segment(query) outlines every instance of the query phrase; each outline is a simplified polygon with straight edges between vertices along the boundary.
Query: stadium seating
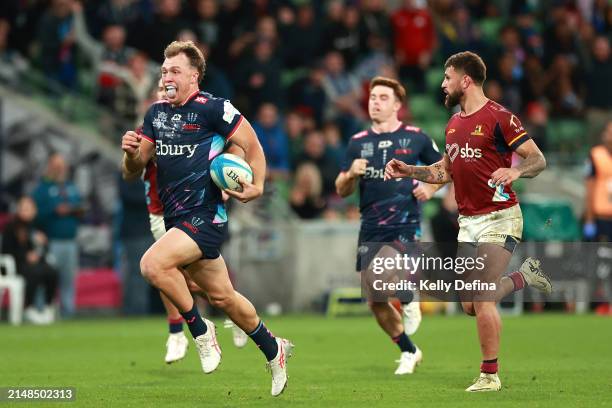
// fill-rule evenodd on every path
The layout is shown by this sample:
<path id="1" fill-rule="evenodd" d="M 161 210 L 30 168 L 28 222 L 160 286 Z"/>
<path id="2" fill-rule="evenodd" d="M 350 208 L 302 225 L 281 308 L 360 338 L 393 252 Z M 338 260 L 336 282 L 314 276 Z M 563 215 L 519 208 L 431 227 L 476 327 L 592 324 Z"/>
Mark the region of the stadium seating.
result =
<path id="1" fill-rule="evenodd" d="M 76 284 L 76 295 L 75 304 L 78 309 L 119 309 L 121 305 L 122 297 L 121 283 L 116 273 L 111 269 L 100 268 L 100 269 L 81 270 L 77 275 Z"/>
<path id="2" fill-rule="evenodd" d="M 337 288 L 332 291 L 329 296 L 327 306 L 327 317 L 334 317 L 352 315 L 361 315 L 369 313 L 368 305 L 362 298 L 361 288 L 357 287 L 345 287 L 341 288 Z"/>
<path id="3" fill-rule="evenodd" d="M 550 148 L 555 151 L 575 153 L 582 152 L 589 148 L 587 141 L 587 127 L 583 120 L 563 119 L 561 120 L 551 120 L 548 125 L 548 129 L 547 136 L 550 144 Z"/>
<path id="4" fill-rule="evenodd" d="M 565 201 L 548 200 L 539 202 L 522 202 L 521 207 L 524 219 L 523 240 L 528 241 L 580 241 L 581 238 L 579 224 L 572 210 L 571 204 Z"/>

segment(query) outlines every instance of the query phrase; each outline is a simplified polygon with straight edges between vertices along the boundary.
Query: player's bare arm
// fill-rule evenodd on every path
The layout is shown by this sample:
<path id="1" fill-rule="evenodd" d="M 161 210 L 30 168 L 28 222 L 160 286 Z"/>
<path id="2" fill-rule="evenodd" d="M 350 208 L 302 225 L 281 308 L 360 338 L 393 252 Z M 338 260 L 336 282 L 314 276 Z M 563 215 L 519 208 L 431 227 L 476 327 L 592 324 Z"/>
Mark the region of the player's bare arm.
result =
<path id="1" fill-rule="evenodd" d="M 450 159 L 446 153 L 443 157 L 440 161 L 428 166 L 417 166 L 409 165 L 397 159 L 393 159 L 386 164 L 384 178 L 386 180 L 394 178 L 400 178 L 409 177 L 430 184 L 445 184 L 453 180 L 450 168 Z"/>
<path id="2" fill-rule="evenodd" d="M 365 174 L 368 160 L 360 158 L 353 161 L 349 170 L 345 172 L 341 172 L 338 176 L 335 181 L 336 190 L 338 194 L 342 197 L 346 197 L 350 195 L 355 191 L 358 179 Z"/>
<path id="3" fill-rule="evenodd" d="M 261 145 L 253 128 L 245 118 L 244 118 L 230 140 L 244 151 L 245 156 L 244 158 L 251 168 L 253 172 L 253 183 L 249 183 L 243 180 L 238 180 L 242 186 L 242 192 L 227 190 L 224 191 L 229 195 L 245 203 L 257 198 L 263 194 L 266 169 L 266 162 L 264 153 Z"/>
<path id="4" fill-rule="evenodd" d="M 544 156 L 533 140 L 528 140 L 516 149 L 516 153 L 520 155 L 523 159 L 521 163 L 514 167 L 510 168 L 501 168 L 492 173 L 491 178 L 492 182 L 496 185 L 504 184 L 508 184 L 520 178 L 531 178 L 535 177 L 546 168 L 546 161 Z"/>
<path id="5" fill-rule="evenodd" d="M 122 163 L 122 173 L 124 178 L 134 177 L 135 174 L 139 176 L 149 160 L 151 159 L 155 152 L 154 144 L 145 139 L 143 144 L 143 137 L 135 132 L 133 131 L 127 131 L 122 138 L 122 150 L 124 151 L 124 155 Z"/>

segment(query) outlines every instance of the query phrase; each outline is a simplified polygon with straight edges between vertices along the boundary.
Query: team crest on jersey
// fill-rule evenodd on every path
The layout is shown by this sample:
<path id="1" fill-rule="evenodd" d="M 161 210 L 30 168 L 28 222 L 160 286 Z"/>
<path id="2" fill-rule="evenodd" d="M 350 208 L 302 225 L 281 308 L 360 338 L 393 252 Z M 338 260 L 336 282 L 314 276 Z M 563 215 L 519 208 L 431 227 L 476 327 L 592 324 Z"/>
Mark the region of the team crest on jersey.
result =
<path id="1" fill-rule="evenodd" d="M 192 123 L 196 122 L 197 118 L 198 118 L 198 114 L 193 112 L 191 112 L 187 114 L 187 121 L 188 123 Z"/>
<path id="2" fill-rule="evenodd" d="M 167 113 L 163 112 L 158 112 L 152 123 L 155 128 L 159 129 L 163 129 L 167 128 L 165 123 L 167 119 Z"/>
<path id="3" fill-rule="evenodd" d="M 399 142 L 400 147 L 399 149 L 395 149 L 394 153 L 397 154 L 411 154 L 412 150 L 407 147 L 411 144 L 411 139 L 401 138 L 403 139 L 399 139 L 398 144 Z"/>
<path id="4" fill-rule="evenodd" d="M 478 124 L 475 129 L 471 134 L 473 136 L 484 136 L 484 133 L 482 131 L 482 125 Z"/>
<path id="5" fill-rule="evenodd" d="M 374 156 L 374 147 L 373 143 L 369 142 L 365 143 L 362 143 L 361 158 L 370 157 Z"/>

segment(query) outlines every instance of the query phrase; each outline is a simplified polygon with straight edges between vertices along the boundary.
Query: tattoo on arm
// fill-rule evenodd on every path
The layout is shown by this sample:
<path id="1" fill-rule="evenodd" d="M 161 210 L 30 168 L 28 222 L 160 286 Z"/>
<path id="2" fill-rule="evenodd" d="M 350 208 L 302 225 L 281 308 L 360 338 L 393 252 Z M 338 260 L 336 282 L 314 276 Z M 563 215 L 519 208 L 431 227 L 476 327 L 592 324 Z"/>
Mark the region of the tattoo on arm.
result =
<path id="1" fill-rule="evenodd" d="M 436 163 L 430 166 L 419 166 L 415 167 L 413 171 L 412 178 L 421 181 L 432 184 L 444 184 L 450 181 L 450 175 L 446 169 L 443 163 Z"/>
<path id="2" fill-rule="evenodd" d="M 523 161 L 515 168 L 521 173 L 520 178 L 532 178 L 537 176 L 541 171 L 545 169 L 546 165 L 546 161 L 543 155 L 539 152 L 534 152 L 523 159 Z"/>

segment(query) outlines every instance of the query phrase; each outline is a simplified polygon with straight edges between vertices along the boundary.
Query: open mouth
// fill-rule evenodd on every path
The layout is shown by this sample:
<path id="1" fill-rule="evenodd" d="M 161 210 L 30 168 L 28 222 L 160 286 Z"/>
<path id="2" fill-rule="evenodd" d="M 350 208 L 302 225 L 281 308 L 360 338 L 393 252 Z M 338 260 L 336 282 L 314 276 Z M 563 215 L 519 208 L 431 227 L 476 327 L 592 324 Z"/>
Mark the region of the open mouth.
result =
<path id="1" fill-rule="evenodd" d="M 177 90 L 175 86 L 173 85 L 166 85 L 165 87 L 166 93 L 169 98 L 172 98 L 176 96 Z"/>

